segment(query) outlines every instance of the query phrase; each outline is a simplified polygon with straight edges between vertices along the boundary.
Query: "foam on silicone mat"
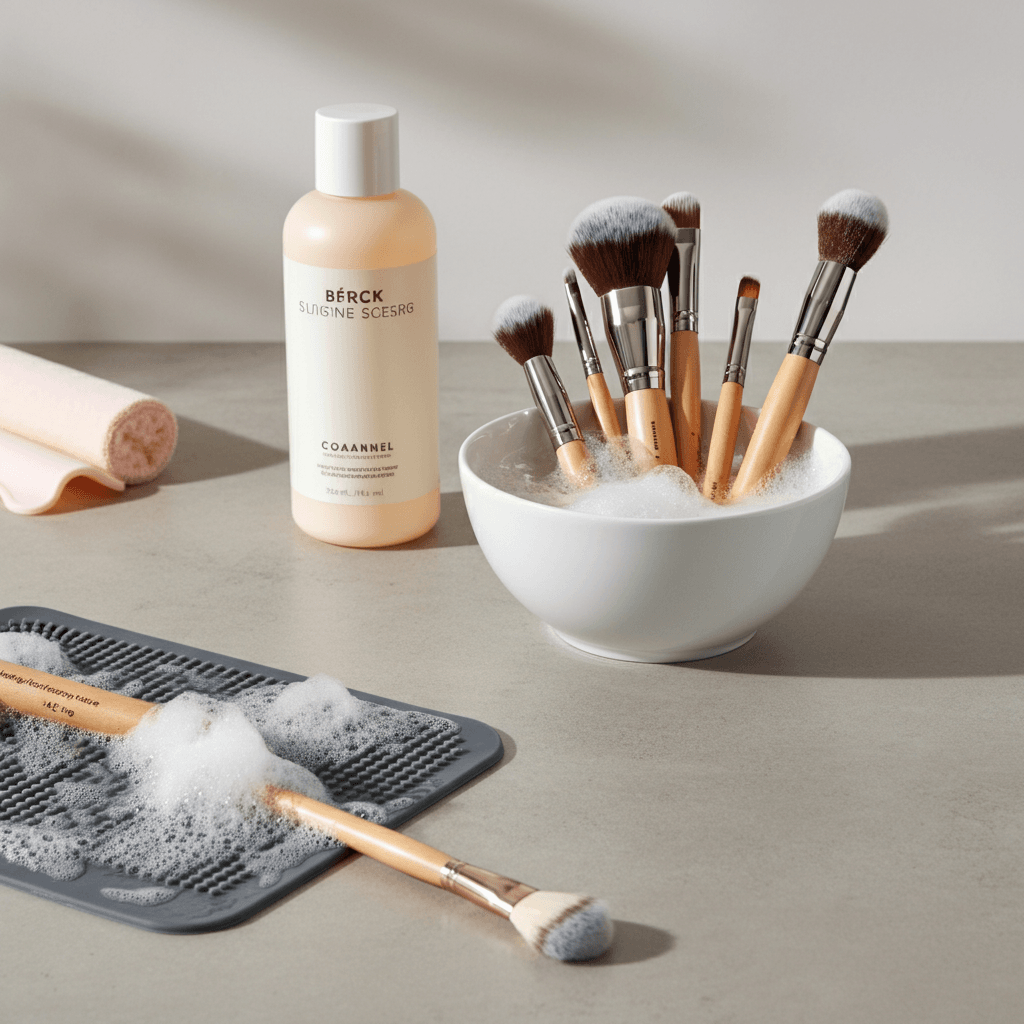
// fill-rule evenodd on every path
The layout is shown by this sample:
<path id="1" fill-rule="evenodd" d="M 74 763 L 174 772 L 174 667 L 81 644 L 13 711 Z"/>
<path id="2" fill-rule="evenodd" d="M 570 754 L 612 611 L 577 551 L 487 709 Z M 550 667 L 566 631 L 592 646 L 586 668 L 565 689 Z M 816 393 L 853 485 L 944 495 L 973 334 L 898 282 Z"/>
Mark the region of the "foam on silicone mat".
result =
<path id="1" fill-rule="evenodd" d="M 257 794 L 268 782 L 329 802 L 330 796 L 310 769 L 322 766 L 327 758 L 393 744 L 396 748 L 430 716 L 386 707 L 354 698 L 340 681 L 321 674 L 299 683 L 272 685 L 227 701 L 199 691 L 173 697 L 125 737 L 102 737 L 29 717 L 11 716 L 5 723 L 5 745 L 18 753 L 15 770 L 34 804 L 45 803 L 45 819 L 0 821 L 0 853 L 12 862 L 64 881 L 81 875 L 88 862 L 109 865 L 150 884 L 144 901 L 158 903 L 158 893 L 187 879 L 204 865 L 223 864 L 226 872 L 258 877 L 261 885 L 272 885 L 284 870 L 337 843 L 316 832 L 292 825 L 267 811 Z M 58 643 L 30 633 L 0 632 L 0 658 L 94 685 L 110 674 L 85 675 L 75 670 Z M 363 801 L 342 806 L 377 820 L 386 820 L 387 808 Z M 34 780 L 51 778 L 59 776 L 46 793 L 33 792 Z M 111 888 L 106 897 L 125 902 L 126 890 Z"/>

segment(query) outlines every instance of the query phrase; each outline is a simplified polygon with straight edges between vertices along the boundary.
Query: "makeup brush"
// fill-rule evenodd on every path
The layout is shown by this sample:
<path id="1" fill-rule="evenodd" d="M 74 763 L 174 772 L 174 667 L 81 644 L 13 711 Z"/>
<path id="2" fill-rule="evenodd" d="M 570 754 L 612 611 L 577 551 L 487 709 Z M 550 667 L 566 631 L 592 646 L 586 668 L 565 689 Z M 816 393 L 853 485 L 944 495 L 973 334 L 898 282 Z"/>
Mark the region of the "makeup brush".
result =
<path id="1" fill-rule="evenodd" d="M 725 498 L 730 478 L 742 406 L 742 398 L 749 351 L 760 286 L 757 278 L 743 277 L 740 282 L 736 301 L 732 331 L 726 362 L 725 372 L 713 426 L 702 493 L 711 500 L 721 500 Z"/>
<path id="2" fill-rule="evenodd" d="M 509 920 L 526 941 L 540 952 L 556 959 L 570 961 L 591 960 L 611 948 L 612 924 L 604 904 L 587 896 L 536 890 L 514 880 L 461 862 L 412 838 L 329 805 L 288 790 L 268 785 L 259 795 L 270 809 L 297 823 L 307 825 L 333 837 L 357 851 L 403 873 L 453 893 Z M 159 714 L 161 706 L 0 660 L 0 709 L 50 720 L 66 726 L 109 735 L 123 735 L 132 731 L 146 715 Z"/>
<path id="3" fill-rule="evenodd" d="M 807 407 L 818 370 L 844 312 L 856 275 L 884 241 L 888 228 L 887 210 L 879 198 L 860 190 L 848 189 L 835 194 L 820 208 L 818 215 L 818 240 L 819 262 L 805 295 L 789 349 L 764 402 L 731 492 L 733 499 L 753 491 L 787 456 Z"/>
<path id="4" fill-rule="evenodd" d="M 541 414 L 555 450 L 558 461 L 565 474 L 576 486 L 587 487 L 593 483 L 593 465 L 565 389 L 552 360 L 554 324 L 552 311 L 531 296 L 517 295 L 506 300 L 495 313 L 493 333 L 498 344 L 523 367 L 537 407 Z"/>
<path id="5" fill-rule="evenodd" d="M 664 354 L 665 330 L 660 288 L 675 244 L 675 226 L 663 209 L 645 200 L 632 197 L 615 197 L 594 203 L 581 212 L 569 229 L 568 253 L 600 299 L 606 333 L 621 380 L 624 394 L 628 434 L 645 447 L 652 464 L 677 465 L 676 449 L 665 388 Z"/>
<path id="6" fill-rule="evenodd" d="M 699 473 L 701 449 L 701 378 L 698 339 L 700 239 L 701 210 L 698 199 L 689 192 L 677 192 L 664 199 L 662 206 L 676 224 L 675 249 L 670 259 L 667 276 L 671 307 L 671 332 L 669 362 L 670 406 L 672 411 L 680 466 L 696 481 Z"/>
<path id="7" fill-rule="evenodd" d="M 575 272 L 571 267 L 564 271 L 563 279 L 572 322 L 593 407 L 600 426 L 607 440 L 613 442 L 621 438 L 622 431 L 618 416 L 599 360 Z"/>

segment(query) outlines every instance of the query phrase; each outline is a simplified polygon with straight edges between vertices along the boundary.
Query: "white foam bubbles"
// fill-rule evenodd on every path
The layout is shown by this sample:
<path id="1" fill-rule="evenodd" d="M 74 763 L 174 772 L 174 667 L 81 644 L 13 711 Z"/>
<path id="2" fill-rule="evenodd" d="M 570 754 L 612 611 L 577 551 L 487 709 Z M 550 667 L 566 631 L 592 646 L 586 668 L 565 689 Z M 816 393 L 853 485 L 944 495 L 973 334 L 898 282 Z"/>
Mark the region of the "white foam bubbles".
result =
<path id="1" fill-rule="evenodd" d="M 620 518 L 680 520 L 734 515 L 737 510 L 771 506 L 796 499 L 815 492 L 828 478 L 830 471 L 808 446 L 798 447 L 756 491 L 739 499 L 722 503 L 712 501 L 701 494 L 702 476 L 696 482 L 680 468 L 666 465 L 645 469 L 645 459 L 628 455 L 621 444 L 610 444 L 599 434 L 587 433 L 585 438 L 596 468 L 596 485 L 586 490 L 573 487 L 559 469 L 542 477 L 533 476 L 526 465 L 502 467 L 494 482 L 503 489 L 527 500 L 589 514 Z M 747 437 L 737 447 L 732 472 L 733 479 L 740 465 Z"/>
<path id="2" fill-rule="evenodd" d="M 339 844 L 325 835 L 272 814 L 259 797 L 269 783 L 331 803 L 331 796 L 311 770 L 345 761 L 359 752 L 402 750 L 404 741 L 436 722 L 450 728 L 448 721 L 357 699 L 338 680 L 321 674 L 301 682 L 258 687 L 232 700 L 192 691 L 158 706 L 126 737 L 107 737 L 83 733 L 52 722 L 15 715 L 6 724 L 27 809 L 46 812 L 42 824 L 0 823 L 0 854 L 12 862 L 61 880 L 79 876 L 89 862 L 111 866 L 134 878 L 160 884 L 106 892 L 108 898 L 136 903 L 195 884 L 204 892 L 254 875 L 262 885 L 272 885 L 284 870 Z M 116 678 L 112 672 L 89 676 L 76 671 L 57 643 L 32 634 L 0 633 L 0 658 L 92 684 Z M 382 806 L 362 799 L 342 804 L 350 812 L 381 823 L 409 801 L 401 796 Z M 214 684 L 208 676 L 179 671 L 175 682 L 207 690 Z M 121 693 L 135 688 L 132 679 L 116 679 Z"/>
<path id="3" fill-rule="evenodd" d="M 120 743 L 111 746 L 110 763 L 129 773 L 137 784 L 139 797 L 151 807 L 168 814 L 184 809 L 234 808 L 248 809 L 258 801 L 259 789 L 269 784 L 298 791 L 319 800 L 330 799 L 322 784 L 310 772 L 271 753 L 262 737 L 238 707 L 201 694 L 184 693 L 151 711 Z"/>

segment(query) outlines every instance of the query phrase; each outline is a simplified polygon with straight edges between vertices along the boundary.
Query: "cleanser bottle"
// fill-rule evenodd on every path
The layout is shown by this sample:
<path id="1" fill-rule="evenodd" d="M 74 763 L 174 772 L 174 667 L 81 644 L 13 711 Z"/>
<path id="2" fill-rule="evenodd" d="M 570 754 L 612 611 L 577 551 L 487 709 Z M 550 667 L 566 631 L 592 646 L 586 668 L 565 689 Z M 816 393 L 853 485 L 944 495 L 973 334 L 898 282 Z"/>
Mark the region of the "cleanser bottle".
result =
<path id="1" fill-rule="evenodd" d="M 283 231 L 286 347 L 292 513 L 296 524 L 309 535 L 329 543 L 358 547 L 378 547 L 406 542 L 428 532 L 439 517 L 436 237 L 433 219 L 421 200 L 399 187 L 398 114 L 394 108 L 375 104 L 343 104 L 315 111 L 315 189 L 291 207 Z"/>

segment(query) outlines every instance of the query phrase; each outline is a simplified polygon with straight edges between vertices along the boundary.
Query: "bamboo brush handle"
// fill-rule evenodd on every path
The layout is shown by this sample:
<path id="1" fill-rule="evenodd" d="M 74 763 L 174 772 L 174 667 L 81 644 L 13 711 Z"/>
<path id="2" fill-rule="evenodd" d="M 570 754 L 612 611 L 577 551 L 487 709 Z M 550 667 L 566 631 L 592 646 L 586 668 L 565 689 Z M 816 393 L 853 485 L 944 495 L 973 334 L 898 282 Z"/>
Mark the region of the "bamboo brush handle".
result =
<path id="1" fill-rule="evenodd" d="M 84 730 L 112 735 L 122 735 L 131 731 L 155 705 L 149 702 L 78 683 L 37 670 L 0 660 L 0 707 L 5 706 L 20 713 L 47 719 Z"/>
<path id="2" fill-rule="evenodd" d="M 626 393 L 625 400 L 627 430 L 630 437 L 642 444 L 655 465 L 678 465 L 668 401 L 664 389 L 650 388 Z"/>
<path id="3" fill-rule="evenodd" d="M 680 465 L 695 481 L 699 473 L 701 446 L 701 380 L 698 337 L 695 331 L 676 331 L 671 334 L 669 375 L 671 395 L 671 404 L 675 427 L 675 435 Z"/>
<path id="4" fill-rule="evenodd" d="M 736 382 L 727 381 L 722 385 L 711 437 L 706 471 L 703 487 L 704 496 L 717 501 L 723 500 L 728 489 L 742 407 L 743 386 Z"/>
<path id="5" fill-rule="evenodd" d="M 607 440 L 612 441 L 622 436 L 622 430 L 610 391 L 604 373 L 596 373 L 587 377 L 587 384 L 593 406 L 600 426 Z"/>
<path id="6" fill-rule="evenodd" d="M 766 397 L 732 489 L 732 498 L 740 497 L 754 490 L 787 456 L 805 413 L 819 368 L 817 363 L 797 354 L 787 354 Z"/>
<path id="7" fill-rule="evenodd" d="M 581 488 L 590 487 L 594 481 L 594 474 L 593 463 L 588 450 L 583 441 L 576 439 L 559 446 L 556 450 L 556 456 L 563 471 L 573 484 Z"/>
<path id="8" fill-rule="evenodd" d="M 307 825 L 337 839 L 353 849 L 405 874 L 438 887 L 444 887 L 443 868 L 453 860 L 450 856 L 406 835 L 295 792 L 268 786 L 261 795 L 269 807 L 296 822 Z"/>
<path id="9" fill-rule="evenodd" d="M 26 715 L 44 718 L 83 730 L 111 735 L 122 735 L 129 732 L 158 705 L 69 680 L 0 660 L 0 705 Z M 409 837 L 298 793 L 268 786 L 261 796 L 272 809 L 337 838 L 354 849 L 404 873 L 439 887 L 444 887 L 442 871 L 451 857 Z"/>

